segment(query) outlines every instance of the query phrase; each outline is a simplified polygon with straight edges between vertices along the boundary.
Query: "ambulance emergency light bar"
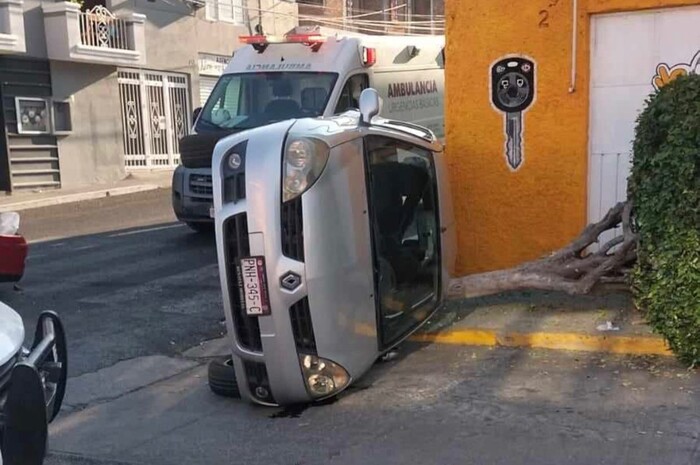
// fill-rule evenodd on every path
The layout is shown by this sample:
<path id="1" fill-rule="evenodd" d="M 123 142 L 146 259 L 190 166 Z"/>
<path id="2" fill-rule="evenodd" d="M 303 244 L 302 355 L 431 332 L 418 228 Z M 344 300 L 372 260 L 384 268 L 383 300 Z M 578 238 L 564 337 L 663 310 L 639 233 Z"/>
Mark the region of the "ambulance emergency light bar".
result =
<path id="1" fill-rule="evenodd" d="M 310 34 L 288 34 L 284 36 L 271 36 L 263 35 L 241 36 L 238 38 L 242 43 L 252 45 L 258 53 L 263 53 L 269 44 L 279 44 L 300 43 L 311 47 L 312 51 L 317 52 L 326 40 L 327 38 L 317 33 L 312 33 Z"/>
<path id="2" fill-rule="evenodd" d="M 299 43 L 310 47 L 313 52 L 317 52 L 328 38 L 317 33 L 300 34 L 295 33 L 282 36 L 252 35 L 238 37 L 241 43 L 252 45 L 258 53 L 263 53 L 270 44 L 284 44 Z M 361 51 L 363 64 L 367 67 L 375 65 L 377 56 L 376 49 L 367 47 L 362 47 Z"/>

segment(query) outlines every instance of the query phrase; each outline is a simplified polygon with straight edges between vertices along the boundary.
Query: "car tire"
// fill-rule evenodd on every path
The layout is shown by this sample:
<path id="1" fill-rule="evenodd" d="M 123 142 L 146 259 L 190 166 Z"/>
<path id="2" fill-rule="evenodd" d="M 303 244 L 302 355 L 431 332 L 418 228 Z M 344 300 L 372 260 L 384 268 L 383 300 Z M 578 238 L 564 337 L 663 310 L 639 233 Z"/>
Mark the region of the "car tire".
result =
<path id="1" fill-rule="evenodd" d="M 187 226 L 194 231 L 201 234 L 210 234 L 214 232 L 214 224 L 209 222 L 186 222 Z"/>
<path id="2" fill-rule="evenodd" d="M 241 397 L 237 382 L 232 360 L 231 358 L 224 358 L 222 359 L 216 359 L 211 361 L 208 366 L 208 381 L 210 389 L 214 394 L 225 397 L 240 399 Z"/>

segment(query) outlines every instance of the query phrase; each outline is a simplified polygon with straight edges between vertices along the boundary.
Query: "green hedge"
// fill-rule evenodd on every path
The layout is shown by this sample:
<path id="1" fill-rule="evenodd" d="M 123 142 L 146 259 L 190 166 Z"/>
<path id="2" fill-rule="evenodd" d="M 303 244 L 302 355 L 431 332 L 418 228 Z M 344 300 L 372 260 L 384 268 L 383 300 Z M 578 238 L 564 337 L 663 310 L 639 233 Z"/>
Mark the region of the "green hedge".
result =
<path id="1" fill-rule="evenodd" d="M 638 307 L 645 311 L 652 327 L 667 339 L 671 348 L 682 361 L 692 366 L 700 365 L 700 75 L 690 75 L 675 80 L 650 97 L 637 122 L 632 171 L 629 181 L 629 193 L 635 208 L 635 221 L 640 237 L 637 263 L 633 276 L 633 289 Z"/>

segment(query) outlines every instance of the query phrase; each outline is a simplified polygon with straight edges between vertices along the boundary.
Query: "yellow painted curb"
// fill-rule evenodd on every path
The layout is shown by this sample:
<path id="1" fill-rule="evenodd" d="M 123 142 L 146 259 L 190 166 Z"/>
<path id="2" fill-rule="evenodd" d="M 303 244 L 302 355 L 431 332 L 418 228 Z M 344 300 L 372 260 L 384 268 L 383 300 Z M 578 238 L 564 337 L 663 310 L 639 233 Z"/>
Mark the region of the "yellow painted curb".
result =
<path id="1" fill-rule="evenodd" d="M 574 333 L 547 333 L 543 332 L 529 333 L 510 333 L 500 334 L 495 331 L 469 328 L 435 333 L 418 333 L 410 339 L 414 341 L 459 345 L 522 347 L 577 351 L 602 352 L 621 354 L 642 355 L 652 355 L 673 356 L 672 352 L 668 348 L 664 340 L 660 338 L 641 336 L 603 336 Z"/>
<path id="2" fill-rule="evenodd" d="M 497 336 L 494 332 L 485 330 L 479 330 L 465 329 L 467 330 L 449 331 L 438 333 L 418 333 L 411 337 L 412 341 L 431 342 L 460 345 L 477 345 L 494 346 L 498 344 Z"/>

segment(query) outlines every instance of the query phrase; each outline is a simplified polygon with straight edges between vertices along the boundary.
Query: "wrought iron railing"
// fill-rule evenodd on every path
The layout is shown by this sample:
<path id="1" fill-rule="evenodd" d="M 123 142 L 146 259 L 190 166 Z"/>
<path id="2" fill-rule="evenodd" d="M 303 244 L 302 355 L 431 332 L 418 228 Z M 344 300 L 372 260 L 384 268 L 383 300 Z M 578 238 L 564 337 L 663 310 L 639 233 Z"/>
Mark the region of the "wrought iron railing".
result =
<path id="1" fill-rule="evenodd" d="M 127 50 L 130 49 L 127 36 L 127 22 L 117 17 L 102 5 L 98 5 L 89 10 L 80 13 L 80 21 L 81 43 L 88 46 Z"/>

